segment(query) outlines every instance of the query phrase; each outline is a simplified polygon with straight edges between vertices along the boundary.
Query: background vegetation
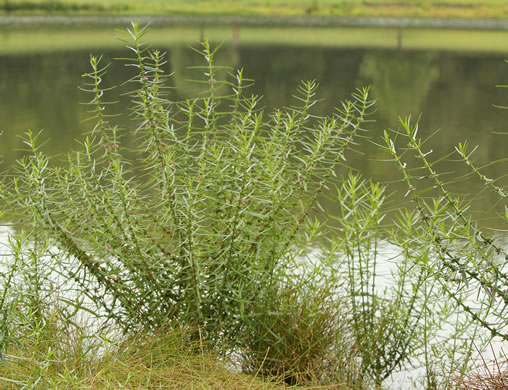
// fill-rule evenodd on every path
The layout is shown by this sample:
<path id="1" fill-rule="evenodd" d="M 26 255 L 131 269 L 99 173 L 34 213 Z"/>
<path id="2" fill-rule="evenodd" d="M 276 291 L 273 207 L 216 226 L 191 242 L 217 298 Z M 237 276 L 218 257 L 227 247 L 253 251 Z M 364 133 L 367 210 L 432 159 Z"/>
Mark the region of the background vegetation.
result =
<path id="1" fill-rule="evenodd" d="M 311 47 L 331 48 L 338 47 L 396 49 L 401 48 L 405 50 L 447 50 L 459 52 L 492 53 L 505 53 L 508 49 L 508 31 L 456 30 L 443 30 L 414 28 L 404 29 L 375 27 L 370 28 L 310 27 L 268 27 L 242 26 L 237 29 L 238 38 L 236 44 L 240 46 L 259 45 L 277 47 L 277 50 L 285 50 L 289 47 Z M 108 27 L 74 26 L 72 30 L 66 30 L 63 34 L 61 26 L 47 26 L 43 29 L 39 26 L 14 25 L 9 27 L 9 33 L 0 36 L 0 55 L 14 55 L 24 53 L 44 53 L 56 51 L 104 49 L 123 48 L 121 44 Z M 210 42 L 222 42 L 226 45 L 233 45 L 233 27 L 207 25 L 200 30 L 199 25 L 189 26 L 178 24 L 169 28 L 154 28 L 151 33 L 153 45 L 159 47 L 167 47 L 171 45 L 195 45 L 203 33 Z"/>
<path id="2" fill-rule="evenodd" d="M 135 1 L 130 0 L 4 0 L 0 4 L 4 12 L 35 13 L 81 13 L 96 14 L 100 13 L 147 14 L 171 14 L 214 15 L 237 15 L 258 16 L 265 15 L 288 16 L 362 16 L 381 17 L 386 16 L 407 17 L 462 18 L 505 18 L 508 14 L 508 5 L 502 0 L 479 0 L 475 1 L 461 0 L 447 0 L 443 1 L 423 0 L 417 2 L 408 0 L 394 0 L 390 1 L 378 0 L 365 1 L 355 0 L 267 0 L 218 0 L 214 1 L 204 0 L 174 0 L 170 1 L 158 0 Z"/>

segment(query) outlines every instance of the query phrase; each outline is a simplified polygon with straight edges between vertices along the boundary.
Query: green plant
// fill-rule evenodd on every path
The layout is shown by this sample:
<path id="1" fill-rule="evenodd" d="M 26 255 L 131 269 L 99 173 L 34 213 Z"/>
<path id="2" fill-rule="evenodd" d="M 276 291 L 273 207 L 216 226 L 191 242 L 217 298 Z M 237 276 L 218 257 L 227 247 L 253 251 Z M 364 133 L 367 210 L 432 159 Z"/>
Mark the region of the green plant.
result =
<path id="1" fill-rule="evenodd" d="M 350 101 L 342 102 L 336 113 L 326 118 L 312 116 L 317 84 L 312 81 L 302 83 L 298 91 L 296 107 L 276 111 L 267 118 L 259 107 L 259 99 L 242 95 L 250 80 L 245 80 L 242 71 L 226 75 L 229 70 L 214 65 L 215 50 L 206 41 L 200 51 L 206 64 L 197 68 L 205 74 L 197 82 L 205 86 L 206 92 L 198 98 L 175 102 L 166 99 L 165 55 L 141 42 L 146 31 L 134 23 L 129 32 L 129 44 L 135 57 L 126 61 L 138 71 L 127 84 L 132 86 L 132 118 L 136 122 L 137 146 L 129 151 L 122 143 L 123 129 L 113 123 L 106 109 L 108 88 L 100 84 L 107 70 L 97 57 L 90 57 L 92 69 L 83 88 L 92 94 L 91 107 L 97 124 L 83 143 L 83 151 L 69 154 L 67 167 L 52 166 L 48 157 L 39 152 L 37 136 L 29 132 L 26 141 L 32 154 L 19 162 L 18 175 L 6 196 L 13 210 L 20 211 L 23 223 L 34 227 L 33 239 L 58 248 L 51 254 L 54 260 L 70 259 L 75 264 L 67 269 L 66 279 L 76 283 L 103 320 L 116 323 L 126 331 L 137 328 L 154 329 L 173 321 L 191 324 L 206 336 L 234 340 L 243 332 L 249 317 L 255 317 L 259 301 L 280 290 L 283 276 L 301 250 L 313 239 L 303 228 L 319 194 L 359 132 L 369 109 L 368 89 L 359 90 Z M 226 94 L 218 94 L 226 86 Z"/>
<path id="2" fill-rule="evenodd" d="M 504 311 L 508 304 L 508 292 L 504 288 L 508 282 L 504 261 L 506 257 L 505 249 L 496 242 L 496 238 L 486 233 L 482 229 L 467 212 L 469 204 L 463 197 L 448 190 L 442 176 L 434 169 L 443 156 L 433 161 L 428 157 L 432 151 L 424 152 L 422 142 L 417 136 L 419 122 L 413 123 L 408 118 L 401 121 L 403 131 L 398 135 L 407 140 L 405 145 L 398 149 L 389 134 L 385 132 L 386 148 L 399 168 L 408 187 L 408 194 L 412 199 L 422 222 L 421 227 L 425 232 L 427 242 L 433 246 L 435 259 L 431 264 L 425 264 L 431 271 L 445 294 L 449 297 L 476 322 L 489 331 L 492 336 L 508 340 L 506 329 L 507 324 Z M 415 168 L 409 168 L 404 160 L 412 151 L 421 164 Z M 469 166 L 472 166 L 465 144 L 459 144 L 457 150 Z M 469 296 L 476 295 L 475 301 L 480 305 L 480 309 L 473 310 L 462 294 L 463 291 Z M 490 184 L 499 195 L 505 196 L 503 190 L 481 175 L 486 185 Z M 429 200 L 423 195 L 430 190 L 436 190 L 437 194 Z M 490 316 L 496 318 L 497 322 L 486 318 Z M 421 184 L 419 189 L 416 184 Z"/>
<path id="3" fill-rule="evenodd" d="M 438 324 L 430 317 L 425 319 L 423 353 L 422 357 L 427 371 L 426 386 L 430 388 L 437 382 L 446 387 L 450 386 L 451 377 L 465 376 L 474 364 L 473 356 L 475 343 L 483 348 L 489 337 L 506 341 L 508 337 L 505 311 L 508 303 L 506 285 L 507 279 L 504 248 L 501 235 L 493 234 L 475 220 L 475 215 L 470 210 L 470 202 L 466 196 L 450 191 L 455 180 L 464 180 L 472 175 L 447 180 L 446 174 L 438 173 L 439 163 L 453 154 L 432 158 L 432 150 L 425 151 L 425 142 L 418 138 L 418 121 L 413 123 L 410 118 L 401 119 L 401 131 L 384 132 L 384 146 L 399 169 L 408 187 L 407 195 L 413 204 L 411 229 L 412 233 L 406 238 L 413 242 L 412 264 L 427 273 L 429 277 L 427 286 L 431 285 L 435 295 L 443 302 L 438 306 L 447 320 Z M 505 196 L 501 187 L 485 177 L 472 163 L 466 144 L 459 144 L 456 149 L 469 167 L 478 175 L 499 195 Z M 437 344 L 443 335 L 441 328 L 446 329 L 448 342 Z M 406 242 L 398 238 L 397 243 Z M 424 306 L 424 312 L 427 317 L 427 310 Z"/>
<path id="4" fill-rule="evenodd" d="M 1 273 L 3 285 L 3 287 L 1 292 L 2 294 L 0 301 L 0 364 L 4 363 L 3 351 L 6 349 L 9 343 L 9 333 L 11 316 L 12 316 L 16 302 L 15 298 L 10 296 L 12 292 L 10 291 L 13 275 L 14 277 L 14 267 L 5 275 Z"/>
<path id="5" fill-rule="evenodd" d="M 411 279 L 413 294 L 404 294 L 406 281 L 400 277 L 394 279 L 401 284 L 392 298 L 386 288 L 381 294 L 377 285 L 380 273 L 378 263 L 380 241 L 384 239 L 381 222 L 386 214 L 382 211 L 385 195 L 382 186 L 362 180 L 359 176 L 351 174 L 337 190 L 336 201 L 339 209 L 334 217 L 338 222 L 334 243 L 340 255 L 345 257 L 347 262 L 347 295 L 350 299 L 352 331 L 355 344 L 353 348 L 361 358 L 362 372 L 375 380 L 378 386 L 398 367 L 411 356 L 415 342 L 420 339 L 416 336 L 421 330 L 419 308 L 427 302 L 418 302 L 421 284 L 426 278 L 421 276 L 416 282 Z M 409 279 L 408 270 L 401 274 Z"/>
<path id="6" fill-rule="evenodd" d="M 1 290 L 0 305 L 0 353 L 12 343 L 17 343 L 22 336 L 18 331 L 20 322 L 29 326 L 40 322 L 47 307 L 46 305 L 50 292 L 46 283 L 48 274 L 44 270 L 39 268 L 41 252 L 32 247 L 23 232 L 16 236 L 9 232 L 5 237 L 8 241 L 1 253 L 2 259 L 0 271 Z"/>
<path id="7" fill-rule="evenodd" d="M 332 198 L 337 206 L 337 212 L 331 216 L 337 221 L 333 233 L 331 255 L 343 259 L 335 272 L 342 273 L 345 284 L 343 294 L 349 301 L 347 320 L 351 325 L 351 343 L 350 352 L 360 363 L 361 381 L 372 380 L 378 387 L 394 373 L 415 361 L 424 345 L 427 332 L 432 332 L 446 317 L 446 313 L 435 305 L 436 292 L 428 286 L 431 275 L 425 268 L 414 264 L 416 255 L 421 261 L 429 254 L 425 251 L 417 251 L 422 243 L 416 241 L 414 216 L 404 211 L 394 219 L 395 229 L 389 222 L 383 222 L 387 215 L 385 187 L 366 180 L 350 172 Z M 426 322 L 427 315 L 432 318 L 432 326 Z M 395 262 L 395 267 L 390 267 L 390 262 Z"/>

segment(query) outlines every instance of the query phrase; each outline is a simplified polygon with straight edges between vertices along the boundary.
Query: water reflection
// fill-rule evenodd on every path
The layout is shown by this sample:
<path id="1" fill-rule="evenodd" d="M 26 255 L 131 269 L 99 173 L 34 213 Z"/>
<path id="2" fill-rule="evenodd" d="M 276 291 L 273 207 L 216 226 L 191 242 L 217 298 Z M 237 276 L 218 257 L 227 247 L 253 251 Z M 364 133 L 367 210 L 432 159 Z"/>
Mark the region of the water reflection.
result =
<path id="1" fill-rule="evenodd" d="M 422 107 L 427 98 L 430 91 L 439 77 L 440 69 L 437 63 L 439 53 L 433 52 L 400 52 L 379 51 L 366 53 L 361 61 L 360 75 L 372 86 L 374 96 L 378 102 L 379 114 L 383 121 L 389 123 L 393 122 L 393 116 L 398 114 L 402 115 L 415 114 L 421 112 Z"/>
<path id="2" fill-rule="evenodd" d="M 245 69 L 245 76 L 256 80 L 256 84 L 246 92 L 262 96 L 266 109 L 294 104 L 293 94 L 301 79 L 317 79 L 320 83 L 318 98 L 325 100 L 313 110 L 316 115 L 330 114 L 341 99 L 346 98 L 357 87 L 372 85 L 372 95 L 377 101 L 376 123 L 371 125 L 369 135 L 376 142 L 386 128 L 399 128 L 398 115 L 422 116 L 419 133 L 424 139 L 440 128 L 440 133 L 427 140 L 426 149 L 439 156 L 449 153 L 457 142 L 468 139 L 472 145 L 480 144 L 476 157 L 480 166 L 505 156 L 506 137 L 494 135 L 493 131 L 505 131 L 507 112 L 493 107 L 493 104 L 508 105 L 508 93 L 494 85 L 506 83 L 508 70 L 502 54 L 451 52 L 432 50 L 404 50 L 419 32 L 404 32 L 402 49 L 397 48 L 401 32 L 376 30 L 378 36 L 392 42 L 389 49 L 365 49 L 366 44 L 362 37 L 369 36 L 373 46 L 375 41 L 372 30 L 344 29 L 285 29 L 222 28 L 206 26 L 181 26 L 168 32 L 154 31 L 154 45 L 167 52 L 166 73 L 173 73 L 171 99 L 178 100 L 200 95 L 204 87 L 188 80 L 199 78 L 206 79 L 201 70 L 188 69 L 198 63 L 200 55 L 187 47 L 185 42 L 196 42 L 202 34 L 214 43 L 224 41 L 215 59 L 216 65 Z M 44 149 L 51 154 L 64 154 L 76 146 L 75 141 L 94 126 L 91 122 L 83 122 L 89 115 L 81 103 L 89 97 L 77 89 L 82 74 L 88 71 L 89 52 L 104 53 L 104 64 L 129 54 L 125 49 L 109 48 L 109 42 L 96 41 L 96 50 L 91 43 L 98 36 L 78 29 L 67 31 L 55 28 L 40 34 L 38 40 L 46 35 L 52 39 L 70 34 L 88 43 L 87 50 L 34 51 L 30 53 L 0 55 L 0 131 L 4 131 L 0 144 L 0 153 L 3 157 L 2 168 L 7 169 L 12 167 L 23 146 L 20 136 L 28 129 L 35 131 L 44 130 L 42 138 L 51 140 Z M 388 181 L 398 177 L 390 164 L 382 162 L 387 156 L 367 141 L 360 148 L 363 154 L 349 156 L 349 163 L 376 180 Z M 133 69 L 117 63 L 105 77 L 104 85 L 120 85 L 133 74 Z M 108 93 L 109 101 L 118 101 L 114 112 L 126 112 L 127 98 L 122 94 L 127 91 L 125 85 Z M 466 172 L 464 164 L 448 162 L 439 166 L 440 172 L 455 172 L 456 177 Z M 457 191 L 474 193 L 482 191 L 481 183 L 473 184 L 468 183 L 454 187 Z M 487 168 L 489 177 L 503 177 L 507 165 L 495 165 Z M 484 191 L 480 196 L 484 205 L 496 204 L 497 197 Z M 133 126 L 124 115 L 117 119 L 120 125 L 127 129 Z M 307 45 L 308 40 L 295 38 L 305 36 L 320 44 Z M 221 70 L 216 77 L 221 80 L 226 78 L 226 70 Z M 25 41 L 17 37 L 18 46 L 23 46 Z M 349 47 L 355 42 L 364 48 Z"/>

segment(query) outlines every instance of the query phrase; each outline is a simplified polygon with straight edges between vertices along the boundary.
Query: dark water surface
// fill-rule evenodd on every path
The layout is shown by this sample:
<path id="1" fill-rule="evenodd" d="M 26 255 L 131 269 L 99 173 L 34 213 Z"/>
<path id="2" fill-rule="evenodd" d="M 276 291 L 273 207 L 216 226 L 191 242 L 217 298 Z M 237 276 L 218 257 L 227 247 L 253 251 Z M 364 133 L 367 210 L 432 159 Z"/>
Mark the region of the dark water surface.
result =
<path id="1" fill-rule="evenodd" d="M 435 156 L 448 154 L 459 141 L 468 140 L 471 145 L 481 145 L 476 154 L 479 165 L 508 156 L 508 136 L 492 134 L 508 130 L 508 111 L 495 108 L 493 104 L 508 105 L 508 89 L 496 88 L 498 84 L 508 84 L 508 65 L 504 61 L 508 56 L 501 53 L 435 50 L 407 50 L 395 47 L 386 48 L 347 47 L 288 44 L 271 42 L 261 33 L 258 44 L 251 37 L 247 43 L 242 42 L 241 29 L 228 27 L 232 40 L 224 42 L 217 59 L 217 64 L 243 68 L 246 76 L 257 81 L 249 92 L 263 96 L 266 109 L 292 105 L 294 92 L 301 79 L 316 79 L 320 82 L 319 97 L 325 99 L 315 110 L 315 114 L 324 115 L 332 112 L 340 99 L 347 98 L 356 87 L 371 85 L 372 96 L 377 100 L 376 122 L 369 125 L 371 140 L 379 140 L 385 128 L 399 128 L 398 115 L 411 115 L 415 118 L 422 114 L 419 135 L 426 137 L 439 130 L 427 143 L 427 149 L 432 149 Z M 3 157 L 2 168 L 10 168 L 21 154 L 22 142 L 20 136 L 29 129 L 36 131 L 43 129 L 42 138 L 50 140 L 44 149 L 52 154 L 63 154 L 76 146 L 76 140 L 92 127 L 94 123 L 83 121 L 88 117 L 87 108 L 79 103 L 86 101 L 87 95 L 78 89 L 82 74 L 89 71 L 89 52 L 104 53 L 104 64 L 129 53 L 125 49 L 103 46 L 100 41 L 88 43 L 86 49 L 73 49 L 72 43 L 65 49 L 52 50 L 50 41 L 46 50 L 0 54 L 0 130 L 4 133 L 0 138 L 0 153 Z M 186 43 L 173 39 L 166 45 L 157 40 L 157 46 L 166 51 L 168 62 L 167 71 L 176 73 L 171 83 L 178 88 L 171 96 L 175 99 L 195 96 L 200 90 L 187 80 L 198 75 L 187 67 L 199 65 L 199 56 L 187 47 Z M 351 163 L 369 177 L 385 181 L 397 178 L 389 163 L 381 162 L 388 157 L 367 142 L 360 149 L 364 154 L 353 157 Z M 132 75 L 132 70 L 116 62 L 105 79 L 105 85 L 119 85 Z M 121 102 L 114 108 L 118 112 L 126 112 L 127 99 L 120 94 L 126 90 L 120 88 L 110 94 L 110 99 Z M 483 207 L 496 204 L 496 196 L 484 191 L 478 196 Z M 442 172 L 454 171 L 460 174 L 462 165 L 451 162 L 438 166 Z M 506 165 L 499 164 L 488 168 L 492 177 L 505 176 Z M 459 191 L 476 193 L 482 189 L 481 184 L 463 183 Z M 194 41 L 206 35 L 206 30 L 198 26 L 194 28 Z M 125 117 L 120 117 L 120 123 L 125 122 Z M 62 37 L 67 33 L 61 30 Z"/>

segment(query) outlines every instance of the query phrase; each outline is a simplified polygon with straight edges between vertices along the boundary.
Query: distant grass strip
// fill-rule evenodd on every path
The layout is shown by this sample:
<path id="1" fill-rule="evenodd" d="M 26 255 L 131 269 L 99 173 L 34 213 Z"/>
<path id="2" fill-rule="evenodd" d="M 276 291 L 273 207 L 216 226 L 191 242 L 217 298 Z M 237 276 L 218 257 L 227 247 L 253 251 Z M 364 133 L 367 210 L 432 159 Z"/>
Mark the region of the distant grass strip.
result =
<path id="1" fill-rule="evenodd" d="M 237 32 L 240 45 L 281 45 L 304 46 L 408 49 L 420 50 L 447 50 L 467 52 L 481 52 L 504 53 L 508 52 L 508 31 L 500 31 L 412 29 L 401 30 L 394 28 L 350 28 L 316 27 L 311 28 L 299 27 L 242 27 Z M 0 54 L 7 55 L 48 52 L 67 50 L 89 50 L 113 48 L 120 48 L 124 45 L 110 33 L 110 29 L 100 28 L 89 28 L 69 31 L 62 29 L 48 29 L 34 30 L 13 30 L 7 34 L 0 35 Z M 151 33 L 151 41 L 153 45 L 163 48 L 178 45 L 196 45 L 202 34 L 211 41 L 233 44 L 233 27 L 210 26 L 202 29 L 198 26 L 176 26 L 171 28 L 154 28 Z"/>
<path id="2" fill-rule="evenodd" d="M 508 4 L 502 0 L 421 0 L 417 2 L 408 0 L 371 0 L 367 1 L 357 0 L 294 0 L 290 1 L 280 0 L 219 0 L 215 1 L 205 0 L 174 0 L 170 1 L 156 0 L 33 0 L 2 0 L 0 4 L 0 12 L 11 13 L 36 14 L 47 13 L 80 14 L 164 14 L 207 15 L 237 15 L 260 16 L 274 15 L 283 16 L 358 16 L 381 17 L 393 16 L 398 17 L 464 18 L 489 18 L 496 19 L 508 17 Z"/>
<path id="3" fill-rule="evenodd" d="M 106 9 L 102 4 L 86 3 L 63 2 L 59 1 L 38 2 L 26 1 L 11 1 L 7 0 L 0 7 L 5 12 L 30 12 L 28 13 L 37 12 L 77 12 L 84 11 L 101 12 L 110 11 L 113 9 Z"/>

